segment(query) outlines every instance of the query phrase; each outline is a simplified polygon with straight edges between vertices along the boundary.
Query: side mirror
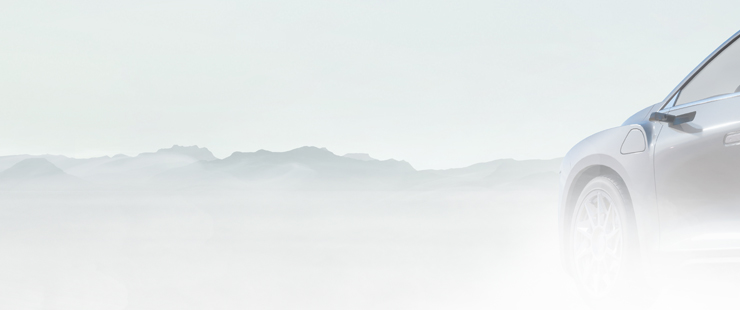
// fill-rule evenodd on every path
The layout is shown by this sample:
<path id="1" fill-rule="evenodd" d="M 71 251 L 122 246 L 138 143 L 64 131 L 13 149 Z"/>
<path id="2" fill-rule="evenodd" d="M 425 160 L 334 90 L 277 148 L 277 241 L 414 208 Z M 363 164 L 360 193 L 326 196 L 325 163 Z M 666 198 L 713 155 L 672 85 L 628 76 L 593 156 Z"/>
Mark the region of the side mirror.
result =
<path id="1" fill-rule="evenodd" d="M 649 120 L 652 121 L 664 122 L 668 123 L 672 125 L 678 125 L 690 122 L 694 120 L 696 112 L 692 112 L 676 116 L 670 114 L 657 112 L 653 112 L 650 116 Z"/>

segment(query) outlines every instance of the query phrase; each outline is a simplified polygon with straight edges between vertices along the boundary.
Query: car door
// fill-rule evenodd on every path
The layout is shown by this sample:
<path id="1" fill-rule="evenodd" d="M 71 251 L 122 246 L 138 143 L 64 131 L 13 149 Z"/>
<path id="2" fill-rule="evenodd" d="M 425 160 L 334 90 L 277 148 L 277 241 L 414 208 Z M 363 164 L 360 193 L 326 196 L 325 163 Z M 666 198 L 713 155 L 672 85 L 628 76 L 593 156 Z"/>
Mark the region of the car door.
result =
<path id="1" fill-rule="evenodd" d="M 712 249 L 740 249 L 740 43 L 730 43 L 689 80 L 662 112 L 675 116 L 695 114 L 693 121 L 675 125 L 671 123 L 664 124 L 658 136 L 655 148 L 654 163 L 658 209 L 660 221 L 660 248 L 667 250 Z"/>

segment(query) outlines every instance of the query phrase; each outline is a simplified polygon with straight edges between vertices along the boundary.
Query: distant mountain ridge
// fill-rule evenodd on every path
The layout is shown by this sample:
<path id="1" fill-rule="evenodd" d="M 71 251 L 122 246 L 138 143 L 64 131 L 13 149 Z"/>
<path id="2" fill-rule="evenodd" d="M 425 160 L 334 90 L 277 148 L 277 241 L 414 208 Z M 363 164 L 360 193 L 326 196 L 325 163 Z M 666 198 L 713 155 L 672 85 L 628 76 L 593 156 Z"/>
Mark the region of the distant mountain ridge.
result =
<path id="1" fill-rule="evenodd" d="M 358 160 L 367 161 L 376 161 L 377 159 L 370 157 L 369 154 L 363 153 L 349 153 L 342 156 L 345 157 L 350 158 Z"/>
<path id="2" fill-rule="evenodd" d="M 54 165 L 46 159 L 42 158 L 29 158 L 23 160 L 4 171 L 0 172 L 0 179 L 8 179 L 15 178 L 26 179 L 40 177 L 44 177 L 60 175 L 65 175 L 64 171 Z"/>
<path id="3" fill-rule="evenodd" d="M 557 175 L 561 159 L 519 161 L 511 159 L 502 159 L 461 168 L 440 170 L 416 170 L 408 162 L 391 159 L 387 160 L 377 160 L 364 153 L 351 153 L 340 157 L 325 148 L 307 146 L 283 152 L 261 150 L 254 152 L 235 152 L 223 159 L 216 158 L 207 148 L 195 146 L 176 146 L 134 156 L 119 155 L 84 159 L 71 158 L 57 155 L 30 155 L 0 156 L 0 190 L 4 185 L 21 182 L 19 176 L 26 175 L 32 179 L 42 175 L 57 175 L 58 182 L 70 182 L 74 179 L 111 189 L 153 188 L 164 187 L 173 189 L 206 187 L 214 188 L 318 190 L 324 189 L 345 190 L 386 190 L 409 189 L 426 190 L 450 188 L 463 189 L 544 186 L 557 183 Z"/>
<path id="4" fill-rule="evenodd" d="M 217 159 L 212 153 L 211 151 L 204 147 L 198 147 L 197 145 L 191 146 L 183 146 L 175 145 L 170 148 L 158 150 L 156 153 L 140 153 L 137 157 L 143 156 L 147 156 L 159 154 L 174 154 L 188 156 L 194 159 L 199 160 L 203 160 L 208 161 Z"/>
<path id="5" fill-rule="evenodd" d="M 159 180 L 173 180 L 197 182 L 202 179 L 227 179 L 238 180 L 260 188 L 293 188 L 312 189 L 329 187 L 338 188 L 360 188 L 367 186 L 374 188 L 384 188 L 391 187 L 407 175 L 415 173 L 415 169 L 405 161 L 389 160 L 381 161 L 377 160 L 371 161 L 359 160 L 336 155 L 326 149 L 308 146 L 284 152 L 272 152 L 264 150 L 253 152 L 235 152 L 230 156 L 221 160 L 203 161 L 169 171 L 158 176 Z"/>
<path id="6" fill-rule="evenodd" d="M 59 168 L 44 158 L 26 158 L 0 173 L 0 189 L 19 189 L 23 190 L 44 189 L 64 190 L 75 189 L 84 187 L 84 181 L 69 175 Z"/>

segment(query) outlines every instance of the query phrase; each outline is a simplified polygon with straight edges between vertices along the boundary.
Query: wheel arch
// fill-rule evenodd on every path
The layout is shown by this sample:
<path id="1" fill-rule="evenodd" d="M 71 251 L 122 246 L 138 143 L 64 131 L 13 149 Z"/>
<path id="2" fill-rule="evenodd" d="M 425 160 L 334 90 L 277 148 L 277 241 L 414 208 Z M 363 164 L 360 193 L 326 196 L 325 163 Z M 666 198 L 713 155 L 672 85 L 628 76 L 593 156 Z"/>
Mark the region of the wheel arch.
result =
<path id="1" fill-rule="evenodd" d="M 606 165 L 593 165 L 587 167 L 579 172 L 574 178 L 568 191 L 565 202 L 566 212 L 566 219 L 568 219 L 568 215 L 572 215 L 572 211 L 575 207 L 578 198 L 581 192 L 590 181 L 599 176 L 612 176 L 625 188 L 627 197 L 625 197 L 630 205 L 631 209 L 632 200 L 626 183 L 622 177 L 617 171 Z"/>
<path id="2" fill-rule="evenodd" d="M 570 251 L 566 250 L 570 247 L 570 238 L 573 215 L 579 197 L 581 193 L 590 181 L 599 176 L 609 176 L 617 182 L 624 189 L 625 211 L 634 225 L 635 221 L 635 214 L 632 195 L 623 176 L 615 169 L 607 165 L 601 164 L 593 164 L 582 169 L 574 176 L 563 198 L 562 221 L 561 240 L 563 247 L 561 248 L 564 266 L 569 273 L 573 272 L 572 268 Z M 635 225 L 634 229 L 638 229 Z"/>

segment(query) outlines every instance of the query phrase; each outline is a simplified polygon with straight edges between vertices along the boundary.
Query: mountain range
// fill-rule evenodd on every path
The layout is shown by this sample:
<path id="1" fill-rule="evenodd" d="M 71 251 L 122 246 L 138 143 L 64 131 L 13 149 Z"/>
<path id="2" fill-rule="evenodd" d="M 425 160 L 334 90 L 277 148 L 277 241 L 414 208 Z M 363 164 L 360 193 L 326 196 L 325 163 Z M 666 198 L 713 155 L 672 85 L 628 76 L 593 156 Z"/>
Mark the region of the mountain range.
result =
<path id="1" fill-rule="evenodd" d="M 223 159 L 216 158 L 207 148 L 195 146 L 176 146 L 134 156 L 118 155 L 81 159 L 55 155 L 24 155 L 0 156 L 0 190 L 141 189 L 186 189 L 201 188 L 295 190 L 404 190 L 507 188 L 555 188 L 561 159 L 543 160 L 525 160 L 501 159 L 460 168 L 441 170 L 416 170 L 408 162 L 391 159 L 378 160 L 361 153 L 337 155 L 324 148 L 307 146 L 284 152 L 274 152 L 263 150 L 252 152 L 236 152 Z"/>

